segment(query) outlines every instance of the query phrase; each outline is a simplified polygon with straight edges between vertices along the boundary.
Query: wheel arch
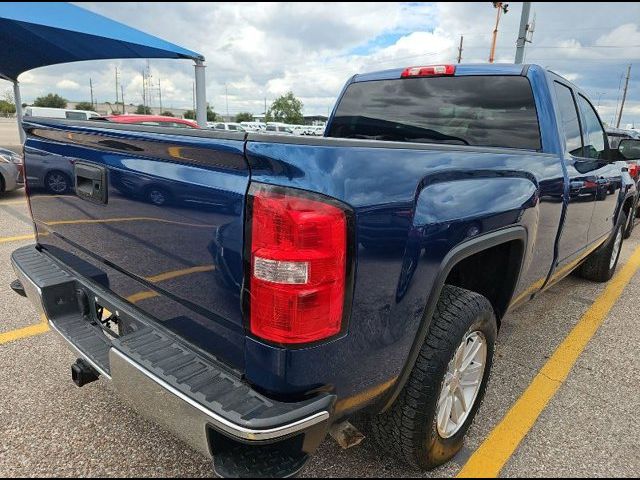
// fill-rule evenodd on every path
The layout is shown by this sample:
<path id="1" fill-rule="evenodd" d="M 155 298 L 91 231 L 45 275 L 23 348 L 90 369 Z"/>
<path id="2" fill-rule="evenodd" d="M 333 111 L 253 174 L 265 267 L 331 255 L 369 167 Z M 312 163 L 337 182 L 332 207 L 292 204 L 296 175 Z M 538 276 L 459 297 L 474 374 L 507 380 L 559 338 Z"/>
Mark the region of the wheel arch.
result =
<path id="1" fill-rule="evenodd" d="M 492 302 L 498 321 L 507 310 L 521 274 L 527 239 L 527 233 L 525 228 L 521 226 L 514 226 L 485 234 L 468 240 L 454 247 L 445 257 L 441 263 L 438 273 L 429 293 L 424 313 L 413 344 L 408 357 L 397 380 L 383 399 L 381 412 L 388 410 L 394 403 L 407 381 L 418 357 L 422 345 L 427 335 L 435 309 L 444 286 L 457 266 L 463 265 L 465 261 L 473 257 L 508 244 L 518 245 L 519 254 L 512 278 L 506 288 L 507 292 L 501 298 L 497 304 Z M 513 257 L 508 260 L 513 261 Z"/>

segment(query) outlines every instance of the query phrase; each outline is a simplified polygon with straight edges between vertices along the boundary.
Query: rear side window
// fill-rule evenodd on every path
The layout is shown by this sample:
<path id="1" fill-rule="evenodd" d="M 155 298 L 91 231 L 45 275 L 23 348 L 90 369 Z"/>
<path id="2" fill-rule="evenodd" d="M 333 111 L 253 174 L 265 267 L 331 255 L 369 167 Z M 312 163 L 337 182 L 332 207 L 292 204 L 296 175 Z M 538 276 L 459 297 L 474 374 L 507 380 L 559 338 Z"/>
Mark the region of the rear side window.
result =
<path id="1" fill-rule="evenodd" d="M 554 84 L 558 103 L 560 118 L 566 141 L 567 150 L 570 154 L 578 157 L 582 156 L 582 140 L 580 124 L 578 117 L 577 109 L 572 92 L 568 87 L 556 82 Z"/>
<path id="2" fill-rule="evenodd" d="M 424 143 L 442 143 L 459 145 L 488 146 L 540 150 L 541 144 L 537 115 L 531 86 L 525 77 L 515 76 L 465 76 L 384 80 L 353 83 L 347 89 L 339 104 L 328 137 L 353 138 Z"/>

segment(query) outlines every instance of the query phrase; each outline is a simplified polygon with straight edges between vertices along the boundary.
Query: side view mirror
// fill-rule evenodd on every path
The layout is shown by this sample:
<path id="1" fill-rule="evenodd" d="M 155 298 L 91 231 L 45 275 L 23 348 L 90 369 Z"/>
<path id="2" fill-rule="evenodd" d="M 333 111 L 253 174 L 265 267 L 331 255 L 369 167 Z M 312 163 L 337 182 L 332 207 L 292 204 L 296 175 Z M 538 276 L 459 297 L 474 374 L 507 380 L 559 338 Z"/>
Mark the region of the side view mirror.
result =
<path id="1" fill-rule="evenodd" d="M 619 153 L 623 156 L 625 160 L 640 160 L 640 140 L 636 139 L 624 139 L 620 141 L 618 148 Z"/>

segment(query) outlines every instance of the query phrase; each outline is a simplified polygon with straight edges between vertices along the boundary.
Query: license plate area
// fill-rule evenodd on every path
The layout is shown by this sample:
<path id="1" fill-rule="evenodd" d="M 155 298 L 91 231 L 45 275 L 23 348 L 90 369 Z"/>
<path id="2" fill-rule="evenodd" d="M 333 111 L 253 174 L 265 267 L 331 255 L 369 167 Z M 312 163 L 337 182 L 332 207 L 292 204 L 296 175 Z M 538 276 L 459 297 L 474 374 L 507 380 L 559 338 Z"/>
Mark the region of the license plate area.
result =
<path id="1" fill-rule="evenodd" d="M 129 315 L 99 296 L 85 290 L 83 296 L 88 305 L 84 308 L 85 314 L 85 320 L 101 330 L 110 340 L 116 340 L 123 336 L 137 331 L 141 326 L 138 322 Z"/>

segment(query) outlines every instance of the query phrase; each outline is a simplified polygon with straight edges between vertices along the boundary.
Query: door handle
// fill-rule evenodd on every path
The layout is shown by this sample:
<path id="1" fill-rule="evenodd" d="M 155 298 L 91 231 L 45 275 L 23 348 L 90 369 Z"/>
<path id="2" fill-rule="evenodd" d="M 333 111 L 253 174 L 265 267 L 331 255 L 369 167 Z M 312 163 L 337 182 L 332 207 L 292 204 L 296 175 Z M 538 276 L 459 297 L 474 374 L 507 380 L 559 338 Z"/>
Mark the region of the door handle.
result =
<path id="1" fill-rule="evenodd" d="M 74 167 L 75 175 L 75 185 L 76 195 L 81 198 L 94 203 L 103 204 L 107 204 L 108 194 L 106 168 L 90 164 L 76 162 Z"/>

